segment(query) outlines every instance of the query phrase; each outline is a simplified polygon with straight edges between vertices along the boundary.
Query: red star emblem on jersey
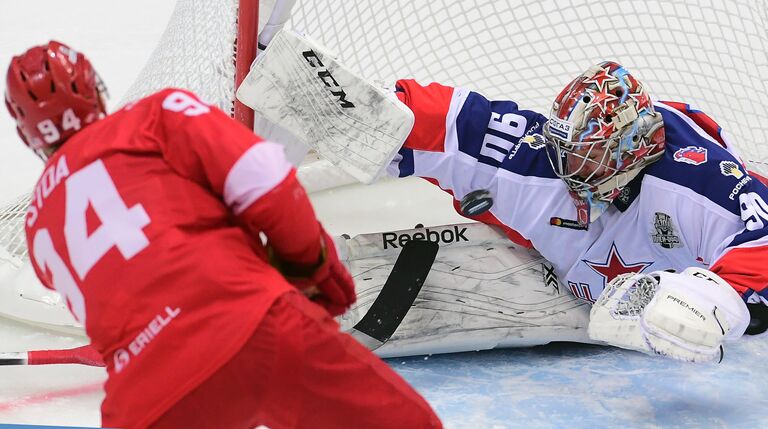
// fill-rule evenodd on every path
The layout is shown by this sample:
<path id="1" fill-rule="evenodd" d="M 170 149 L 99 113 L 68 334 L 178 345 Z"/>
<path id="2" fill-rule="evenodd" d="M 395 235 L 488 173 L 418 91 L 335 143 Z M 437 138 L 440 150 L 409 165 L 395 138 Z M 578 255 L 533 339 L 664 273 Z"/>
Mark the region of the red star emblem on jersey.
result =
<path id="1" fill-rule="evenodd" d="M 609 254 L 605 262 L 594 262 L 583 260 L 587 265 L 600 275 L 603 279 L 603 286 L 619 275 L 627 273 L 639 273 L 652 264 L 652 262 L 643 262 L 625 263 L 617 249 L 615 243 L 612 243 Z"/>

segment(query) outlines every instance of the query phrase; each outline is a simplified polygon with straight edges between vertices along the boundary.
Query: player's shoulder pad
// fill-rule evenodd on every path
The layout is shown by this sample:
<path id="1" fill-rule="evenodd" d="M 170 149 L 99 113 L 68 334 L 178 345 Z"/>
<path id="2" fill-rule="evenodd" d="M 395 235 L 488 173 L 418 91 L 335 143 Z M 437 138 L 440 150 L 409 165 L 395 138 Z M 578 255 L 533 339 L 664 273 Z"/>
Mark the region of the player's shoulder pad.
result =
<path id="1" fill-rule="evenodd" d="M 728 151 L 713 137 L 692 121 L 675 109 L 660 107 L 656 109 L 663 115 L 666 143 L 663 158 L 647 167 L 645 173 L 690 189 L 729 211 L 737 215 L 740 211 L 738 194 L 758 180 L 749 176 L 742 162 Z"/>

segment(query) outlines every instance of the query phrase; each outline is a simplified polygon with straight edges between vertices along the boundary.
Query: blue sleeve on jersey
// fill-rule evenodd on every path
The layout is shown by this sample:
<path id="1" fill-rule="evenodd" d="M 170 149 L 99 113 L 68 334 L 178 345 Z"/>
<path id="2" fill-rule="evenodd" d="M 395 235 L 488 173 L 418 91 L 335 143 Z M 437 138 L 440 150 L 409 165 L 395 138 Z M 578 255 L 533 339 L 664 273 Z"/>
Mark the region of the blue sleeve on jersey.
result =
<path id="1" fill-rule="evenodd" d="M 413 150 L 403 147 L 398 151 L 402 158 L 397 165 L 399 169 L 398 177 L 405 177 L 410 176 L 414 174 L 414 159 Z"/>
<path id="2" fill-rule="evenodd" d="M 744 219 L 745 229 L 734 237 L 727 247 L 734 247 L 745 243 L 763 241 L 768 233 L 768 188 L 758 179 L 747 174 L 739 160 L 717 143 L 699 134 L 682 118 L 670 111 L 659 109 L 664 119 L 667 146 L 663 158 L 647 168 L 646 173 L 683 186 L 704 197 L 733 214 Z"/>
<path id="3" fill-rule="evenodd" d="M 470 92 L 456 120 L 456 126 L 459 145 L 459 150 L 477 159 L 478 162 L 524 175 L 552 178 L 556 177 L 542 147 L 534 148 L 520 141 L 523 136 L 540 134 L 547 117 L 534 111 L 519 109 L 517 103 L 510 101 L 490 101 L 478 93 Z"/>
<path id="4" fill-rule="evenodd" d="M 735 198 L 739 205 L 740 215 L 745 224 L 745 230 L 734 237 L 727 247 L 735 247 L 745 243 L 763 241 L 768 237 L 768 188 L 756 178 L 750 176 L 749 179 L 736 195 Z"/>
<path id="5" fill-rule="evenodd" d="M 729 175 L 722 172 L 725 168 L 722 164 L 738 166 L 739 161 L 718 144 L 698 134 L 691 126 L 678 116 L 663 109 L 659 109 L 663 117 L 666 142 L 666 148 L 663 158 L 652 164 L 646 169 L 646 173 L 690 189 L 738 216 L 740 212 L 738 198 L 734 190 L 738 182 L 745 177 L 743 169 L 735 170 Z M 699 151 L 698 158 L 689 158 L 684 155 L 693 151 Z"/>

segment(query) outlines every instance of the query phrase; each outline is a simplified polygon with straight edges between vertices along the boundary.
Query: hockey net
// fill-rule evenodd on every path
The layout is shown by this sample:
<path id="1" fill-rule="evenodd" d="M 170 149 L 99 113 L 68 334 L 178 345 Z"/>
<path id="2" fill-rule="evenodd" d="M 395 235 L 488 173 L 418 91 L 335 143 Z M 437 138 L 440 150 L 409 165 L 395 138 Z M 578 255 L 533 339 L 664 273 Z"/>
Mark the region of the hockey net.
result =
<path id="1" fill-rule="evenodd" d="M 715 118 L 736 145 L 751 169 L 768 177 L 768 147 L 763 147 L 768 137 L 768 32 L 768 4 L 751 0 L 608 0 L 600 3 L 590 0 L 470 0 L 412 1 L 334 0 L 180 0 L 159 45 L 123 101 L 135 99 L 166 86 L 186 87 L 225 110 L 232 110 L 235 73 L 246 74 L 248 62 L 233 63 L 232 47 L 237 40 L 238 5 L 246 4 L 249 11 L 258 2 L 259 28 L 263 28 L 272 10 L 293 6 L 286 28 L 308 35 L 336 53 L 339 59 L 359 74 L 386 86 L 403 77 L 472 88 L 491 98 L 513 99 L 526 108 L 547 114 L 552 100 L 564 85 L 590 65 L 608 59 L 624 64 L 648 85 L 655 99 L 685 102 Z M 310 192 L 353 182 L 348 176 L 310 155 L 298 175 Z M 286 134 L 257 119 L 256 132 L 278 140 Z"/>
<path id="2" fill-rule="evenodd" d="M 575 76 L 591 65 L 604 60 L 614 60 L 627 67 L 650 87 L 655 99 L 683 101 L 713 117 L 730 136 L 751 169 L 765 176 L 768 170 L 768 3 L 748 0 L 609 0 L 600 2 L 588 0 L 441 1 L 419 2 L 404 0 L 374 1 L 298 0 L 288 26 L 311 36 L 338 53 L 338 58 L 371 80 L 387 82 L 403 77 L 412 77 L 424 83 L 434 81 L 478 90 L 491 98 L 513 99 L 522 107 L 547 114 L 556 95 Z"/>
<path id="3" fill-rule="evenodd" d="M 424 83 L 432 81 L 474 89 L 491 98 L 514 99 L 522 107 L 546 114 L 554 97 L 567 82 L 590 65 L 607 59 L 623 64 L 648 85 L 655 99 L 683 101 L 715 118 L 731 138 L 752 170 L 768 177 L 768 35 L 768 3 L 749 0 L 607 0 L 599 2 L 587 0 L 446 0 L 426 2 L 409 0 L 371 1 L 297 0 L 286 28 L 307 34 L 337 53 L 338 59 L 368 79 L 390 85 L 398 78 L 415 78 Z M 238 41 L 256 38 L 250 33 L 238 33 L 243 7 L 254 8 L 255 0 L 179 0 L 163 37 L 145 67 L 123 99 L 128 102 L 167 86 L 185 87 L 226 111 L 235 112 L 234 95 L 236 76 L 244 74 L 250 61 L 235 61 Z M 9 249 L 0 255 L 20 262 L 26 255 L 21 236 L 22 199 L 0 211 L 0 247 Z M 302 182 L 312 190 L 348 183 L 348 178 L 322 185 L 334 172 L 325 164 L 315 162 L 302 165 Z M 276 0 L 259 1 L 259 26 L 263 26 Z M 269 130 L 256 128 L 258 132 L 269 135 Z"/>

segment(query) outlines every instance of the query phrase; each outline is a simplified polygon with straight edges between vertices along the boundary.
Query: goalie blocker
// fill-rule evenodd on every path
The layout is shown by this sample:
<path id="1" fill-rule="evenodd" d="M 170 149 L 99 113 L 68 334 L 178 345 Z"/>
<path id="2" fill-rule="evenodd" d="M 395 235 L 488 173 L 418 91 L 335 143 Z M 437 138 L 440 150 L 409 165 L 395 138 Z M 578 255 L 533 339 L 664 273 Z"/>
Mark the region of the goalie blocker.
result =
<path id="1" fill-rule="evenodd" d="M 294 33 L 283 30 L 277 33 L 264 51 L 253 64 L 249 73 L 237 91 L 236 98 L 255 111 L 257 115 L 290 131 L 304 144 L 316 150 L 319 154 L 363 183 L 371 183 L 381 176 L 411 131 L 414 121 L 413 113 L 391 93 L 370 83 L 339 63 L 320 45 Z M 290 152 L 301 152 L 289 147 Z"/>

